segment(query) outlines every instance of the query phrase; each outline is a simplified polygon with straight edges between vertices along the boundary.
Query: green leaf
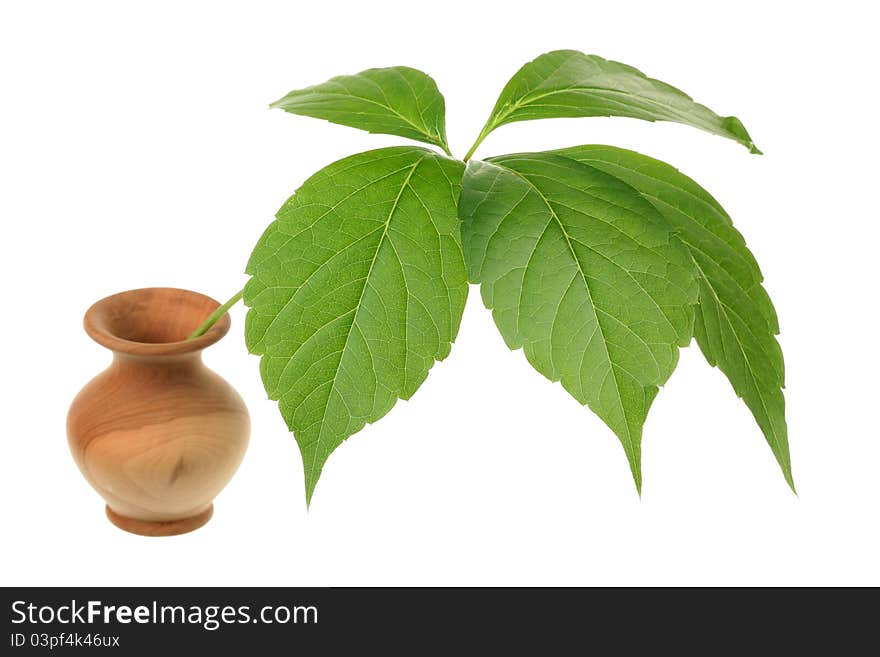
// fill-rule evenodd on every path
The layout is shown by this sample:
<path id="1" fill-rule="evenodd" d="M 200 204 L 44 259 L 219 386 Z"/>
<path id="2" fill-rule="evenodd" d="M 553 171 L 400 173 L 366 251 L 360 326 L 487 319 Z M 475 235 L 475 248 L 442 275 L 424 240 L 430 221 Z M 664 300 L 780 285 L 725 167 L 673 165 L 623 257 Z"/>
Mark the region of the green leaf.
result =
<path id="1" fill-rule="evenodd" d="M 562 155 L 600 169 L 631 185 L 653 204 L 675 230 L 688 249 L 698 272 L 700 296 L 695 325 L 696 339 L 709 363 L 720 368 L 729 379 L 737 395 L 742 398 L 762 430 L 790 486 L 794 490 L 785 416 L 783 355 L 775 337 L 779 330 L 776 314 L 769 297 L 761 285 L 763 278 L 755 259 L 727 214 L 712 196 L 692 180 L 669 165 L 634 152 L 607 146 L 583 146 L 557 151 Z"/>
<path id="2" fill-rule="evenodd" d="M 596 168 L 551 152 L 503 156 L 469 164 L 462 183 L 460 206 L 463 242 L 471 281 L 480 283 L 482 296 L 509 348 L 523 348 L 530 363 L 547 378 L 560 382 L 571 395 L 597 413 L 622 441 L 637 488 L 641 491 L 640 446 L 643 423 L 655 395 L 677 364 L 678 347 L 686 345 L 691 337 L 698 290 L 693 263 L 659 212 L 630 186 Z"/>
<path id="3" fill-rule="evenodd" d="M 337 161 L 312 176 L 283 206 L 254 249 L 246 271 L 252 276 L 244 290 L 244 302 L 250 307 L 245 324 L 248 349 L 261 356 L 261 373 L 268 397 L 279 402 L 280 411 L 299 444 L 304 462 L 306 497 L 309 502 L 323 466 L 330 453 L 348 437 L 386 414 L 399 398 L 408 399 L 423 382 L 434 362 L 447 357 L 459 326 L 468 289 L 456 210 L 463 164 L 420 147 L 395 147 L 366 152 Z"/>
<path id="4" fill-rule="evenodd" d="M 407 67 L 394 67 L 370 69 L 354 75 L 335 77 L 324 83 L 291 92 L 271 105 L 291 113 L 323 119 L 335 123 L 365 130 L 369 132 L 396 135 L 439 146 L 449 155 L 445 126 L 445 101 L 433 79 L 423 72 Z"/>
<path id="5" fill-rule="evenodd" d="M 547 53 L 524 65 L 507 83 L 477 141 L 466 158 L 470 156 L 482 140 L 497 127 L 513 122 L 537 119 L 569 117 L 620 116 L 652 121 L 670 121 L 688 125 L 732 139 L 749 148 L 752 153 L 760 153 L 742 123 L 735 117 L 721 117 L 672 86 L 648 77 L 633 67 L 573 50 L 560 50 Z"/>

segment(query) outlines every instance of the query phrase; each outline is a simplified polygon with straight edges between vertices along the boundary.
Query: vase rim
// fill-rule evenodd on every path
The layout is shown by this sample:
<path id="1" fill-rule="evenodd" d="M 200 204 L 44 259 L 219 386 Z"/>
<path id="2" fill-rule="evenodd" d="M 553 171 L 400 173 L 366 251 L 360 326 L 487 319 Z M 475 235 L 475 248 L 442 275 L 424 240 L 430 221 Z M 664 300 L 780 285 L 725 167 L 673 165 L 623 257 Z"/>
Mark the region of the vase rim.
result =
<path id="1" fill-rule="evenodd" d="M 83 324 L 87 334 L 98 343 L 114 352 L 140 356 L 170 356 L 198 352 L 220 340 L 228 331 L 231 325 L 229 313 L 225 314 L 204 334 L 191 340 L 186 339 L 221 303 L 201 293 L 183 289 L 163 287 L 153 287 L 124 291 L 106 297 L 96 302 L 86 311 Z"/>

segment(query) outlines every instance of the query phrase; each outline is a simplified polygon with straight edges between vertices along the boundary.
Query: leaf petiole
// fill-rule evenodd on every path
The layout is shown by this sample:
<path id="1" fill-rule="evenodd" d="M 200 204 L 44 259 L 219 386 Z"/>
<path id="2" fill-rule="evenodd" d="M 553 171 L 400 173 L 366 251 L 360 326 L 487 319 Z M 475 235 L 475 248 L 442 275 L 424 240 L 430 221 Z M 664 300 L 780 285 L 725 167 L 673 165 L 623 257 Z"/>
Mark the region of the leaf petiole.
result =
<path id="1" fill-rule="evenodd" d="M 495 127 L 490 120 L 481 131 L 474 143 L 463 158 L 464 163 L 468 162 L 482 142 Z"/>
<path id="2" fill-rule="evenodd" d="M 242 299 L 243 288 L 227 301 L 216 309 L 206 320 L 187 337 L 187 340 L 191 340 L 204 334 L 224 315 L 229 311 L 229 309 Z"/>

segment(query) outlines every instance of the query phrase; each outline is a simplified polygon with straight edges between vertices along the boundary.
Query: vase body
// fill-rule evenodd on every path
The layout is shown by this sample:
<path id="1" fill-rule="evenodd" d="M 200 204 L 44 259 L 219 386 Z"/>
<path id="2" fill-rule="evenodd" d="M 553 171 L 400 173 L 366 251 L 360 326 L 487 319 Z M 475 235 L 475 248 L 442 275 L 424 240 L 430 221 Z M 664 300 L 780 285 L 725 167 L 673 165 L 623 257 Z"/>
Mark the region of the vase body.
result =
<path id="1" fill-rule="evenodd" d="M 107 516 L 115 525 L 133 533 L 155 536 L 180 534 L 201 527 L 212 515 L 214 498 L 230 480 L 243 458 L 249 439 L 250 423 L 247 409 L 234 388 L 202 363 L 201 351 L 223 337 L 230 327 L 230 316 L 224 315 L 207 333 L 190 341 L 185 338 L 219 306 L 218 302 L 198 293 L 170 288 L 149 288 L 120 293 L 99 301 L 87 311 L 84 323 L 88 335 L 114 353 L 110 367 L 90 381 L 75 398 L 68 413 L 67 430 L 70 449 L 83 475 L 105 500 Z"/>

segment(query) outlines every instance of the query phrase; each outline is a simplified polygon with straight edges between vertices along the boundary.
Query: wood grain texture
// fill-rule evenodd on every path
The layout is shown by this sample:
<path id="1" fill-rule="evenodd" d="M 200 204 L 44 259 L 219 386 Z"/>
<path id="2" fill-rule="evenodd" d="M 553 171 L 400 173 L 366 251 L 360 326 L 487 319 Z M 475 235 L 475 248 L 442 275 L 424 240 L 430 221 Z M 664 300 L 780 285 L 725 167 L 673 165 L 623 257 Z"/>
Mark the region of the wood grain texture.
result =
<path id="1" fill-rule="evenodd" d="M 213 499 L 234 475 L 246 451 L 250 428 L 248 412 L 236 390 L 202 363 L 201 351 L 223 337 L 231 326 L 227 314 L 204 335 L 188 342 L 185 337 L 220 304 L 213 299 L 193 292 L 168 288 L 150 288 L 121 293 L 101 300 L 87 311 L 84 324 L 88 335 L 113 351 L 113 363 L 84 387 L 71 405 L 67 425 L 69 443 L 74 459 L 87 480 L 106 499 L 109 519 L 125 530 L 150 536 L 179 534 L 197 528 L 210 518 Z"/>

